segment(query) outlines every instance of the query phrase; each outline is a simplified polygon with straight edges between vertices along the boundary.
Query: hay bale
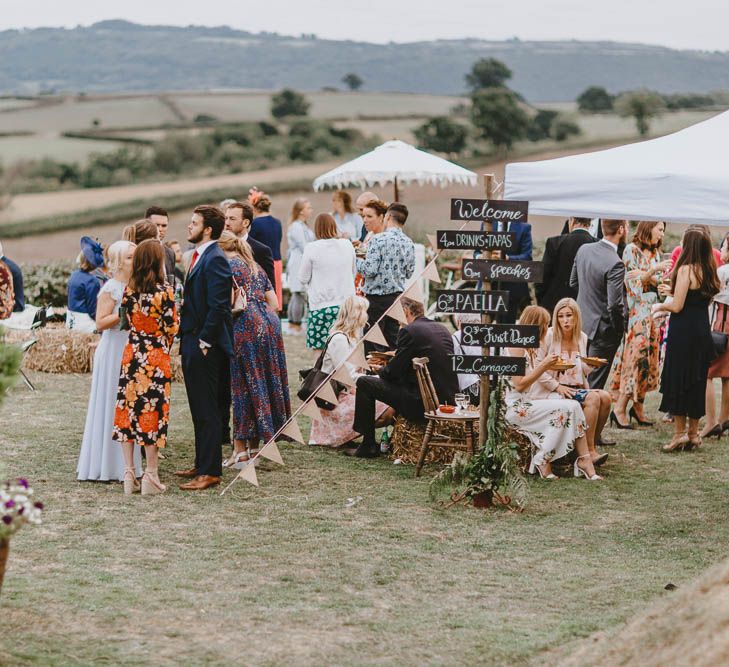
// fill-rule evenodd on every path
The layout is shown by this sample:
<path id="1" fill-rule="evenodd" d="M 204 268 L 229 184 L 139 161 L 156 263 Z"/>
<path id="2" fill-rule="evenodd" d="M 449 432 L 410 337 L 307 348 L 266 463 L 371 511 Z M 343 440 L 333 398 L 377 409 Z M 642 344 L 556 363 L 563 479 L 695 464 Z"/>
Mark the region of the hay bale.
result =
<path id="1" fill-rule="evenodd" d="M 395 424 L 391 440 L 392 450 L 391 457 L 395 459 L 399 458 L 403 463 L 412 464 L 417 464 L 419 457 L 426 425 L 409 421 L 398 414 L 395 418 Z M 426 457 L 425 463 L 436 463 L 445 465 L 451 462 L 456 450 L 434 446 L 431 446 Z M 450 422 L 444 426 L 439 426 L 438 432 L 448 436 L 455 440 L 461 439 L 465 441 L 465 433 L 464 426 L 456 422 Z M 474 423 L 475 438 L 478 438 L 478 423 Z"/>
<path id="2" fill-rule="evenodd" d="M 573 667 L 584 666 L 598 666 L 639 665 L 643 667 L 663 667 L 685 665 L 696 667 L 711 667 L 729 664 L 729 633 L 725 630 L 729 624 L 729 559 L 709 570 L 696 581 L 685 585 L 639 615 L 616 632 L 597 634 L 583 642 L 575 653 L 557 664 Z"/>

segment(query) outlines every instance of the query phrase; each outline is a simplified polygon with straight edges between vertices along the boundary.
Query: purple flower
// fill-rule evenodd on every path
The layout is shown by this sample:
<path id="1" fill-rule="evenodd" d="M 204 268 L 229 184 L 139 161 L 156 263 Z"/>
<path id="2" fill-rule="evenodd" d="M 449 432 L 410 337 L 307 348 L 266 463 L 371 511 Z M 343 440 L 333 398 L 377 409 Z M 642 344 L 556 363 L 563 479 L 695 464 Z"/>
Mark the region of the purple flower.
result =
<path id="1" fill-rule="evenodd" d="M 11 499 L 6 502 L 5 505 L 6 508 L 11 508 L 15 506 L 15 501 Z"/>
<path id="2" fill-rule="evenodd" d="M 27 480 L 20 478 L 18 478 L 18 484 L 26 489 L 30 488 L 29 487 Z"/>
<path id="3" fill-rule="evenodd" d="M 35 502 L 34 505 L 34 507 L 40 510 L 44 509 L 44 506 L 42 502 Z"/>
<path id="4" fill-rule="evenodd" d="M 7 525 L 8 525 L 12 522 L 12 518 L 10 516 L 6 515 L 5 514 L 2 518 L 2 521 Z"/>
<path id="5" fill-rule="evenodd" d="M 20 506 L 18 510 L 18 514 L 21 515 L 23 514 L 25 508 L 23 507 L 25 506 Z"/>

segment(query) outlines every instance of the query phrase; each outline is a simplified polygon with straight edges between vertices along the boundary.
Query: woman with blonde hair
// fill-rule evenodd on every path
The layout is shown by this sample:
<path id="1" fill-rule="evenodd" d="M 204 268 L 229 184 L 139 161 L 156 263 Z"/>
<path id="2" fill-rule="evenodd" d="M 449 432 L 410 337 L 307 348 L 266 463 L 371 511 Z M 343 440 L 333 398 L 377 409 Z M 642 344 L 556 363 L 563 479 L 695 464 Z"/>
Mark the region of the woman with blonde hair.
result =
<path id="1" fill-rule="evenodd" d="M 305 247 L 315 240 L 315 235 L 308 225 L 308 221 L 313 211 L 310 201 L 304 198 L 298 198 L 293 205 L 287 235 L 288 248 L 287 263 L 287 276 L 290 293 L 290 300 L 288 306 L 288 316 L 289 328 L 295 332 L 300 332 L 306 304 L 306 294 L 305 289 L 299 277 L 299 273 Z"/>
<path id="2" fill-rule="evenodd" d="M 611 371 L 612 382 L 609 390 L 615 403 L 613 424 L 624 425 L 635 420 L 639 426 L 651 426 L 654 422 L 646 421 L 643 405 L 646 394 L 658 388 L 659 374 L 660 325 L 651 315 L 651 307 L 658 302 L 658 285 L 671 266 L 671 260 L 662 261 L 660 251 L 665 231 L 665 222 L 643 221 L 638 223 L 632 242 L 626 246 L 622 259 L 625 265 L 626 300 L 628 311 L 628 324 L 625 336 L 616 354 Z M 627 406 L 632 400 L 632 406 L 628 413 Z"/>
<path id="3" fill-rule="evenodd" d="M 538 472 L 541 477 L 547 479 L 557 479 L 552 470 L 552 461 L 567 455 L 574 447 L 578 454 L 573 470 L 574 477 L 583 476 L 592 482 L 603 479 L 595 471 L 586 438 L 587 427 L 580 403 L 572 399 L 535 397 L 534 392 L 539 396 L 538 383 L 542 376 L 561 361 L 557 355 L 549 354 L 537 361 L 537 351 L 531 349 L 509 348 L 507 354 L 514 357 L 526 357 L 526 372 L 524 376 L 514 376 L 505 397 L 506 407 L 505 419 L 514 429 L 529 438 L 535 450 L 530 466 L 530 472 Z M 543 308 L 531 305 L 525 308 L 519 321 L 519 325 L 534 325 L 538 327 L 540 343 L 544 342 L 550 322 L 549 313 Z"/>
<path id="4" fill-rule="evenodd" d="M 279 312 L 283 306 L 282 292 L 282 269 L 283 265 L 281 252 L 282 232 L 282 224 L 279 219 L 270 214 L 272 203 L 271 198 L 258 188 L 254 187 L 249 190 L 248 201 L 254 208 L 254 216 L 249 231 L 249 236 L 255 240 L 267 246 L 271 251 L 274 264 L 275 282 L 275 288 Z"/>
<path id="5" fill-rule="evenodd" d="M 317 216 L 314 227 L 317 240 L 307 245 L 304 250 L 299 271 L 299 279 L 307 292 L 309 308 L 306 342 L 308 348 L 316 350 L 323 349 L 331 328 L 345 299 L 355 293 L 354 278 L 356 271 L 355 253 L 351 242 L 346 239 L 337 238 L 337 228 L 333 217 L 325 212 Z"/>
<path id="6" fill-rule="evenodd" d="M 362 335 L 363 328 L 367 322 L 367 312 L 369 304 L 365 298 L 352 295 L 343 302 L 322 353 L 323 357 L 321 368 L 322 372 L 329 374 L 342 364 L 352 379 L 352 386 L 345 389 L 338 397 L 338 403 L 332 411 L 320 409 L 321 420 L 312 420 L 309 444 L 337 447 L 347 444 L 361 435 L 352 429 L 355 409 L 355 380 L 362 374 L 362 370 L 345 361 L 351 354 Z M 377 401 L 375 413 L 378 418 L 388 409 L 387 405 Z"/>
<path id="7" fill-rule="evenodd" d="M 350 194 L 344 190 L 338 190 L 333 193 L 332 198 L 333 211 L 332 215 L 335 221 L 338 232 L 340 237 L 352 241 L 358 241 L 361 236 L 363 225 L 363 221 L 359 214 L 355 212 Z"/>
<path id="8" fill-rule="evenodd" d="M 600 454 L 595 447 L 610 414 L 611 400 L 608 391 L 589 388 L 588 376 L 595 367 L 585 361 L 587 346 L 587 336 L 582 330 L 582 321 L 579 306 L 574 299 L 567 297 L 558 301 L 553 311 L 552 324 L 547 333 L 543 344 L 537 356 L 538 361 L 548 355 L 557 355 L 562 361 L 574 365 L 571 369 L 560 371 L 548 371 L 541 377 L 533 395 L 545 398 L 559 398 L 575 400 L 581 404 L 588 425 L 587 438 L 588 447 L 594 464 L 600 465 L 608 458 L 607 454 Z"/>
<path id="9" fill-rule="evenodd" d="M 115 406 L 123 353 L 128 339 L 128 331 L 120 331 L 120 318 L 119 309 L 132 269 L 135 245 L 127 241 L 116 241 L 107 250 L 107 265 L 113 277 L 106 282 L 99 292 L 96 313 L 96 329 L 103 333 L 95 352 L 90 394 L 82 443 L 77 466 L 77 479 L 99 481 L 123 481 L 125 477 L 125 464 L 121 449 L 112 439 Z M 132 467 L 133 483 L 137 487 L 136 479 L 141 475 L 139 447 L 134 447 Z"/>
<path id="10" fill-rule="evenodd" d="M 226 467 L 246 463 L 257 453 L 260 441 L 268 442 L 291 415 L 285 353 L 280 321 L 277 314 L 278 302 L 268 276 L 254 260 L 249 244 L 229 231 L 223 231 L 218 244 L 229 260 L 235 287 L 243 289 L 246 297 L 246 308 L 233 318 L 233 355 L 230 362 L 234 453 L 222 464 Z"/>

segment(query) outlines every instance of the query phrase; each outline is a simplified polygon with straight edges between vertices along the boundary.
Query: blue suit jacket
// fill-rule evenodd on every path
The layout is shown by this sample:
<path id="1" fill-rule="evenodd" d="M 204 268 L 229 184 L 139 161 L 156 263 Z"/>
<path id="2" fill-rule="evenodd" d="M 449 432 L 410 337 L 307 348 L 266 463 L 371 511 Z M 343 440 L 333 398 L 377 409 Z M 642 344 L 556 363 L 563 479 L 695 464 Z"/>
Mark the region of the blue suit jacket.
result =
<path id="1" fill-rule="evenodd" d="M 15 300 L 14 312 L 22 312 L 25 307 L 25 303 L 23 277 L 20 267 L 14 262 L 5 256 L 0 257 L 0 258 L 8 267 L 12 275 Z"/>
<path id="2" fill-rule="evenodd" d="M 212 346 L 219 346 L 229 357 L 233 354 L 232 339 L 232 315 L 231 308 L 232 274 L 228 260 L 216 243 L 206 249 L 186 278 L 180 326 L 180 336 L 193 335 Z"/>
<path id="3" fill-rule="evenodd" d="M 531 227 L 530 223 L 512 222 L 508 230 L 516 235 L 516 253 L 507 255 L 510 260 L 531 260 L 532 256 L 533 244 L 532 240 Z"/>

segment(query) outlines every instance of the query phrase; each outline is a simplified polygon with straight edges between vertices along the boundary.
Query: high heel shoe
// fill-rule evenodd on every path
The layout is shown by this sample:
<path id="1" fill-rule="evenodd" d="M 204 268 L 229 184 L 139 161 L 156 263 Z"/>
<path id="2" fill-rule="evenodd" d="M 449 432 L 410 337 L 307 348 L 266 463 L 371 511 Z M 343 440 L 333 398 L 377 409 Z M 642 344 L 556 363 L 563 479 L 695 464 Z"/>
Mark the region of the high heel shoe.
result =
<path id="1" fill-rule="evenodd" d="M 585 458 L 590 458 L 590 454 L 587 454 L 582 456 L 578 456 L 574 463 L 574 477 L 578 478 L 583 475 L 588 481 L 599 481 L 604 479 L 603 477 L 594 473 L 590 477 L 584 469 L 579 466 L 579 460 Z"/>
<path id="2" fill-rule="evenodd" d="M 702 434 L 700 437 L 715 437 L 718 439 L 720 438 L 723 432 L 723 425 L 718 423 L 714 427 L 707 432 Z"/>
<path id="3" fill-rule="evenodd" d="M 127 495 L 132 495 L 132 494 L 140 491 L 140 484 L 136 477 L 135 468 L 125 468 L 123 484 L 124 486 L 124 494 Z"/>
<path id="4" fill-rule="evenodd" d="M 625 424 L 620 423 L 617 417 L 613 411 L 611 411 L 609 417 L 610 422 L 611 426 L 615 427 L 619 429 L 634 430 L 634 428 L 631 423 Z"/>
<path id="5" fill-rule="evenodd" d="M 593 460 L 593 466 L 598 466 L 602 465 L 606 462 L 609 457 L 610 456 L 606 453 L 601 453 L 597 458 Z"/>
<path id="6" fill-rule="evenodd" d="M 662 447 L 662 451 L 667 452 L 671 452 L 684 450 L 689 442 L 688 436 L 684 434 L 678 438 L 674 438 L 667 444 Z"/>
<path id="7" fill-rule="evenodd" d="M 559 479 L 558 476 L 553 473 L 549 472 L 551 473 L 545 475 L 542 469 L 539 465 L 534 465 L 534 467 L 539 475 L 541 479 L 554 480 Z"/>
<path id="8" fill-rule="evenodd" d="M 699 448 L 702 444 L 702 438 L 700 435 L 696 434 L 693 438 L 690 434 L 688 437 L 688 442 L 683 449 L 687 450 L 691 450 Z"/>
<path id="9" fill-rule="evenodd" d="M 632 405 L 629 411 L 629 415 L 631 422 L 634 418 L 639 426 L 645 426 L 647 427 L 654 426 L 655 422 L 652 421 L 642 420 L 639 418 L 633 406 Z"/>
<path id="10" fill-rule="evenodd" d="M 141 491 L 142 495 L 151 495 L 163 493 L 166 491 L 166 486 L 162 484 L 147 472 L 145 472 L 142 478 L 141 487 Z"/>

